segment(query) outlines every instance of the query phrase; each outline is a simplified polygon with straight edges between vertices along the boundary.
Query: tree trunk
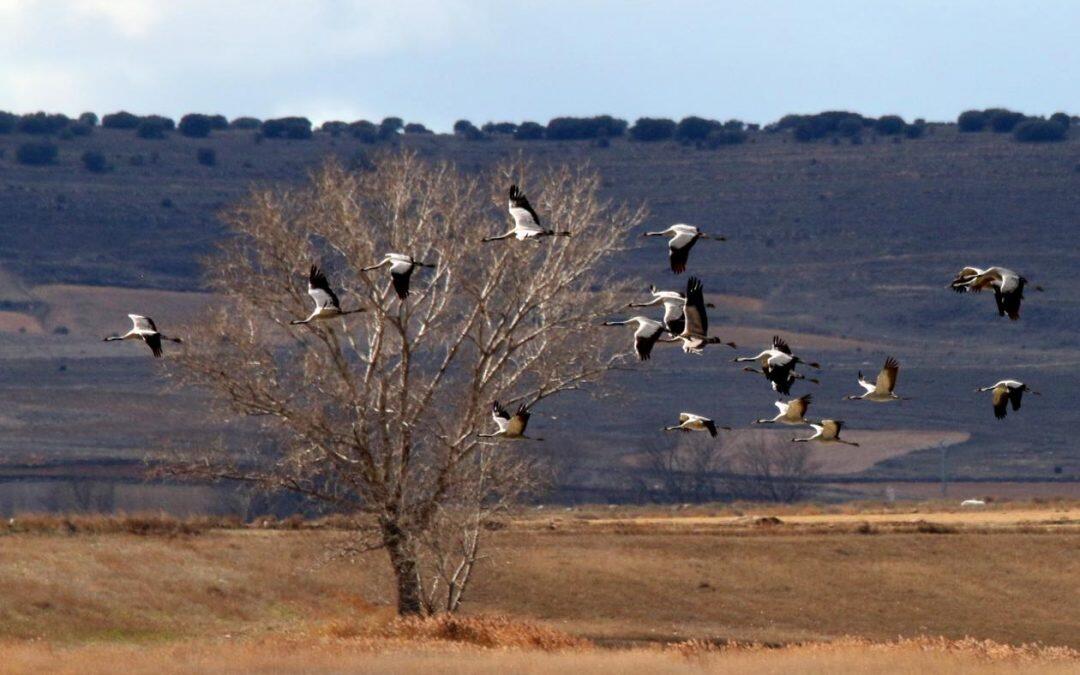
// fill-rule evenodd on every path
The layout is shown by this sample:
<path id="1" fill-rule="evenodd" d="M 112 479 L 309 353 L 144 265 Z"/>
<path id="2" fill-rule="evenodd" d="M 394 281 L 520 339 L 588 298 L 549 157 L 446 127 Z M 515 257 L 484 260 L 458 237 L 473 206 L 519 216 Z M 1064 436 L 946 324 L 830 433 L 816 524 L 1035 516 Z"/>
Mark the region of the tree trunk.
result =
<path id="1" fill-rule="evenodd" d="M 410 538 L 395 522 L 383 522 L 382 527 L 383 541 L 387 550 L 395 577 L 397 592 L 397 610 L 399 615 L 418 615 L 423 613 L 422 589 L 418 563 L 415 548 Z"/>

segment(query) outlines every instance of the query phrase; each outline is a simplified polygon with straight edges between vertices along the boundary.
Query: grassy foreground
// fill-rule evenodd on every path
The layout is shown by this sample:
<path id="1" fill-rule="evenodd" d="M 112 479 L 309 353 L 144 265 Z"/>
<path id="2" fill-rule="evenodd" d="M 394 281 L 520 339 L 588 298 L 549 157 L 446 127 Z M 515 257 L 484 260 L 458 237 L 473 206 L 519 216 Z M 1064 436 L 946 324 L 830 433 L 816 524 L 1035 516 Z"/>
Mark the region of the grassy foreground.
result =
<path id="1" fill-rule="evenodd" d="M 148 646 L 118 645 L 90 645 L 60 648 L 40 645 L 13 645 L 0 647 L 6 672 L 111 673 L 123 662 L 125 672 L 162 674 L 188 672 L 294 672 L 315 673 L 348 672 L 473 674 L 478 673 L 605 673 L 654 674 L 714 673 L 813 674 L 852 673 L 983 674 L 1040 672 L 1052 675 L 1076 672 L 1079 653 L 1061 649 L 1016 649 L 979 641 L 953 642 L 926 639 L 882 644 L 846 638 L 835 643 L 798 645 L 774 649 L 757 646 L 710 648 L 689 644 L 665 648 L 597 649 L 589 646 L 554 650 L 475 646 L 443 641 L 340 640 L 225 643 L 200 641 Z"/>
<path id="2" fill-rule="evenodd" d="M 0 670 L 102 672 L 120 660 L 134 671 L 222 670 L 239 671 L 551 672 L 571 668 L 588 672 L 791 672 L 1016 672 L 1037 665 L 1042 672 L 1075 672 L 1080 666 L 1080 508 L 1060 505 L 994 506 L 980 513 L 920 509 L 828 512 L 790 509 L 748 514 L 721 509 L 532 512 L 492 534 L 490 555 L 460 621 L 399 622 L 393 618 L 386 565 L 379 553 L 351 559 L 334 554 L 351 534 L 336 528 L 213 527 L 211 522 L 178 523 L 164 519 L 19 519 L 0 529 Z"/>

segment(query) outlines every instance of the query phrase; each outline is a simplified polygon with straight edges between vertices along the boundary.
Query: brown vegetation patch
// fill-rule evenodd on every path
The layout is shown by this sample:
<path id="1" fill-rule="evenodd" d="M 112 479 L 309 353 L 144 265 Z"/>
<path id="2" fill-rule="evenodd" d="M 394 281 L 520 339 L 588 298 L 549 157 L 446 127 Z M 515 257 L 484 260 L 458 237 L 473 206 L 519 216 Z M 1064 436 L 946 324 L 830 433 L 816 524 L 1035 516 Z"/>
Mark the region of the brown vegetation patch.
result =
<path id="1" fill-rule="evenodd" d="M 590 641 L 555 629 L 530 622 L 513 619 L 504 615 L 461 616 L 445 614 L 435 616 L 399 618 L 390 623 L 381 633 L 387 637 L 405 638 L 411 641 L 426 641 L 433 640 L 466 643 L 487 648 L 515 648 L 553 651 L 584 648 L 591 645 Z"/>
<path id="2" fill-rule="evenodd" d="M 19 312 L 7 311 L 0 311 L 0 332 L 6 332 L 32 334 L 42 334 L 44 330 L 40 322 L 33 316 Z"/>
<path id="3" fill-rule="evenodd" d="M 36 286 L 32 292 L 34 297 L 48 304 L 49 309 L 44 322 L 47 330 L 63 326 L 76 335 L 102 336 L 126 331 L 131 327 L 126 315 L 133 313 L 169 319 L 159 325 L 163 331 L 188 323 L 212 301 L 213 295 L 207 293 L 166 291 L 160 290 L 62 284 Z"/>
<path id="4" fill-rule="evenodd" d="M 834 444 L 814 447 L 812 458 L 823 474 L 852 474 L 862 472 L 885 460 L 928 448 L 956 445 L 968 441 L 972 435 L 968 432 L 952 431 L 895 430 L 875 431 L 850 430 L 846 428 L 843 438 L 861 443 L 861 448 Z"/>
<path id="5" fill-rule="evenodd" d="M 765 308 L 765 303 L 762 299 L 746 296 L 719 294 L 709 294 L 707 299 L 719 308 L 732 311 L 760 313 Z"/>

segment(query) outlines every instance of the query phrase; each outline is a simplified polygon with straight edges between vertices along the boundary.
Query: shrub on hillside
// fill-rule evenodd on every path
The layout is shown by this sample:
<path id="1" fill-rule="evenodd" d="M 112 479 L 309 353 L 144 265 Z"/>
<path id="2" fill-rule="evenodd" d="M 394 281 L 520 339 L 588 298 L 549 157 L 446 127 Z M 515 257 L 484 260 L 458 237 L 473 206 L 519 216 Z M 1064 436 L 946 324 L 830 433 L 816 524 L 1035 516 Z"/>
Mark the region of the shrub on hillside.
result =
<path id="1" fill-rule="evenodd" d="M 674 136 L 677 125 L 675 121 L 667 118 L 639 118 L 629 130 L 629 136 L 632 140 L 642 142 L 652 142 L 668 140 Z"/>
<path id="2" fill-rule="evenodd" d="M 229 127 L 229 123 L 227 119 L 224 115 L 216 114 L 218 115 L 209 115 L 210 124 L 212 130 L 227 130 Z"/>
<path id="3" fill-rule="evenodd" d="M 865 127 L 874 125 L 876 121 L 848 111 L 825 111 L 820 113 L 811 115 L 786 115 L 771 127 L 770 131 L 781 131 L 787 129 L 792 129 L 795 140 L 802 142 L 809 142 L 835 134 L 840 134 L 855 138 L 855 123 Z M 842 125 L 846 133 L 841 129 Z"/>
<path id="4" fill-rule="evenodd" d="M 101 126 L 105 128 L 118 129 L 136 129 L 140 122 L 139 116 L 133 114 L 125 111 L 121 111 L 115 113 L 104 115 L 101 121 Z"/>
<path id="5" fill-rule="evenodd" d="M 136 130 L 136 135 L 141 138 L 148 139 L 161 139 L 165 138 L 167 132 L 175 129 L 175 123 L 169 118 L 153 115 L 142 118 Z"/>
<path id="6" fill-rule="evenodd" d="M 809 115 L 786 115 L 772 126 L 772 130 L 777 131 L 792 129 L 801 138 L 797 140 L 812 140 L 825 137 L 830 134 L 838 133 L 840 124 L 845 120 L 856 120 L 864 126 L 872 126 L 875 121 L 871 118 L 865 118 L 861 115 L 847 111 L 824 111 L 820 113 Z"/>
<path id="7" fill-rule="evenodd" d="M 93 131 L 93 126 L 82 122 L 77 122 L 66 129 L 74 136 L 82 137 L 91 135 Z"/>
<path id="8" fill-rule="evenodd" d="M 540 140 L 544 138 L 545 132 L 545 126 L 535 122 L 528 121 L 520 123 L 514 134 L 514 140 Z"/>
<path id="9" fill-rule="evenodd" d="M 740 129 L 730 128 L 720 128 L 709 133 L 704 142 L 704 147 L 711 149 L 715 149 L 722 146 L 735 145 L 740 144 L 745 142 L 747 138 L 746 132 Z"/>
<path id="10" fill-rule="evenodd" d="M 609 138 L 622 136 L 626 131 L 628 124 L 625 120 L 615 118 L 609 115 L 602 115 L 588 118 L 560 117 L 550 120 L 546 128 L 545 137 L 549 140 L 582 140 L 603 137 Z"/>
<path id="11" fill-rule="evenodd" d="M 349 124 L 342 121 L 333 120 L 324 122 L 319 128 L 318 130 L 323 133 L 328 133 L 335 137 L 349 130 Z"/>
<path id="12" fill-rule="evenodd" d="M 961 132 L 981 132 L 986 128 L 987 122 L 987 116 L 984 111 L 974 110 L 968 110 L 960 114 L 957 120 L 958 127 Z"/>
<path id="13" fill-rule="evenodd" d="M 811 122 L 807 121 L 799 122 L 794 128 L 793 135 L 794 140 L 801 142 L 811 142 L 823 136 Z"/>
<path id="14" fill-rule="evenodd" d="M 455 135 L 470 141 L 476 141 L 485 139 L 486 135 L 478 128 L 468 120 L 457 120 L 453 126 L 453 131 Z"/>
<path id="15" fill-rule="evenodd" d="M 261 120 L 253 117 L 240 117 L 233 119 L 229 126 L 233 129 L 254 130 L 260 129 L 262 124 Z"/>
<path id="16" fill-rule="evenodd" d="M 516 132 L 518 125 L 511 122 L 501 122 L 497 123 L 493 122 L 489 122 L 484 124 L 481 128 L 482 131 L 487 134 L 492 134 L 511 135 Z"/>
<path id="17" fill-rule="evenodd" d="M 212 166 L 216 165 L 216 151 L 212 148 L 203 147 L 198 149 L 196 153 L 196 158 L 199 164 L 206 166 Z"/>
<path id="18" fill-rule="evenodd" d="M 683 143 L 686 143 L 705 140 L 713 131 L 721 129 L 722 125 L 717 121 L 694 116 L 689 116 L 682 119 L 677 125 L 675 131 L 675 139 Z"/>
<path id="19" fill-rule="evenodd" d="M 283 118 L 265 120 L 261 126 L 261 135 L 266 138 L 275 139 L 281 138 L 302 140 L 312 138 L 312 123 L 305 117 L 285 117 Z"/>
<path id="20" fill-rule="evenodd" d="M 379 127 L 372 122 L 365 120 L 359 120 L 349 124 L 350 132 L 353 137 L 364 143 L 376 143 L 379 139 Z"/>
<path id="21" fill-rule="evenodd" d="M 58 155 L 58 148 L 55 144 L 48 142 L 37 141 L 24 143 L 19 146 L 16 151 L 16 159 L 19 163 L 27 165 L 46 165 L 54 163 Z"/>
<path id="22" fill-rule="evenodd" d="M 404 126 L 404 134 L 432 134 L 433 132 L 425 127 L 427 126 L 420 123 L 409 123 Z"/>
<path id="23" fill-rule="evenodd" d="M 0 111 L 0 134 L 11 134 L 15 129 L 18 122 L 18 116 L 12 113 L 5 111 Z"/>
<path id="24" fill-rule="evenodd" d="M 204 138 L 208 136 L 214 128 L 210 116 L 203 114 L 191 113 L 183 116 L 180 121 L 179 126 L 179 130 L 182 135 L 193 138 Z"/>
<path id="25" fill-rule="evenodd" d="M 44 112 L 38 112 L 23 115 L 19 118 L 16 130 L 21 133 L 39 135 L 54 134 L 59 132 L 71 123 L 70 118 L 62 114 L 48 114 Z"/>
<path id="26" fill-rule="evenodd" d="M 840 120 L 837 124 L 837 132 L 841 137 L 853 138 L 861 135 L 864 126 L 862 120 L 858 117 L 854 116 L 850 116 Z"/>
<path id="27" fill-rule="evenodd" d="M 920 119 L 913 123 L 905 126 L 904 131 L 905 138 L 916 139 L 921 137 L 926 133 L 927 126 L 924 120 Z"/>
<path id="28" fill-rule="evenodd" d="M 874 126 L 875 131 L 879 134 L 885 136 L 893 136 L 898 135 L 904 132 L 906 124 L 902 117 L 895 115 L 886 115 L 877 119 Z"/>
<path id="29" fill-rule="evenodd" d="M 1062 112 L 1056 112 L 1050 116 L 1050 120 L 1059 124 L 1068 129 L 1070 125 L 1072 120 L 1069 114 Z"/>
<path id="30" fill-rule="evenodd" d="M 95 113 L 91 112 L 84 112 L 78 116 L 77 122 L 93 127 L 98 124 L 98 117 Z"/>
<path id="31" fill-rule="evenodd" d="M 88 150 L 81 155 L 81 160 L 86 170 L 95 173 L 103 173 L 109 171 L 110 169 L 106 156 L 101 152 L 92 150 Z"/>
<path id="32" fill-rule="evenodd" d="M 1067 135 L 1067 127 L 1054 120 L 1036 119 L 1027 119 L 1016 125 L 1013 132 L 1015 140 L 1022 142 L 1030 142 L 1034 143 L 1064 141 Z"/>
<path id="33" fill-rule="evenodd" d="M 1007 133 L 1012 132 L 1015 127 L 1026 118 L 1025 114 L 1005 109 L 991 109 L 986 111 L 988 118 L 988 123 L 992 131 L 996 133 Z"/>
<path id="34" fill-rule="evenodd" d="M 378 128 L 379 138 L 383 140 L 387 140 L 395 138 L 401 131 L 404 125 L 403 120 L 397 117 L 387 117 L 381 121 Z"/>

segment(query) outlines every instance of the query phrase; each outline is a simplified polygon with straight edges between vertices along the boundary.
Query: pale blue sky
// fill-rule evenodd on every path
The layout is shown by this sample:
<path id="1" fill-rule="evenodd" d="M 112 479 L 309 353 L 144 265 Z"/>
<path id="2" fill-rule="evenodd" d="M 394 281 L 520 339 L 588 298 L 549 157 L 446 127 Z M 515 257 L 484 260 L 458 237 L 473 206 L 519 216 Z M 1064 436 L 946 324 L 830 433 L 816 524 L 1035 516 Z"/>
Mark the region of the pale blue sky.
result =
<path id="1" fill-rule="evenodd" d="M 891 113 L 942 121 L 969 107 L 1007 106 L 1037 115 L 1063 110 L 1080 115 L 1080 0 L 931 2 L 858 0 L 697 2 L 399 0 L 395 1 L 171 0 L 0 0 L 0 109 L 106 113 L 120 109 L 177 116 L 190 111 L 264 117 L 288 114 L 307 115 L 314 120 L 400 117 L 446 131 L 455 119 L 545 121 L 556 115 L 612 114 L 623 117 L 700 115 L 768 123 L 789 112 L 849 109 L 872 115 Z"/>

